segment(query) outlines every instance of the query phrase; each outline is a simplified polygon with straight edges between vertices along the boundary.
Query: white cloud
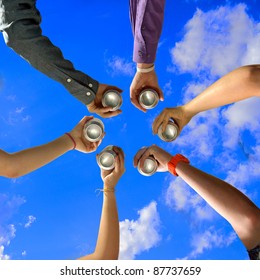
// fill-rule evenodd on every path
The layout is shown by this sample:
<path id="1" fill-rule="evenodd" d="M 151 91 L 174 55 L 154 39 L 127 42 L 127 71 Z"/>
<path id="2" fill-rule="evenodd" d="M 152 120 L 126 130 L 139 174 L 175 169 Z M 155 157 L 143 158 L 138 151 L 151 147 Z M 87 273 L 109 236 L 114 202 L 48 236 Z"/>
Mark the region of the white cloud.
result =
<path id="1" fill-rule="evenodd" d="M 206 12 L 197 10 L 193 17 L 185 26 L 185 34 L 183 40 L 177 43 L 171 50 L 171 55 L 173 64 L 181 72 L 197 74 L 207 71 L 207 73 L 214 77 L 223 75 L 237 67 L 247 64 L 259 63 L 260 59 L 260 24 L 255 22 L 246 12 L 247 8 L 246 4 L 239 4 L 233 7 L 226 6 Z"/>
<path id="2" fill-rule="evenodd" d="M 213 109 L 215 110 L 210 110 L 199 114 L 193 118 L 190 122 L 184 129 L 181 134 L 172 144 L 175 147 L 179 146 L 179 148 L 185 148 L 185 153 L 191 157 L 195 156 L 196 158 L 200 157 L 206 160 L 210 158 L 214 154 L 215 148 L 220 138 L 220 132 L 221 126 L 219 123 L 219 109 Z"/>
<path id="3" fill-rule="evenodd" d="M 212 220 L 214 216 L 214 212 L 212 208 L 197 194 L 179 177 L 171 181 L 165 195 L 165 204 L 176 211 L 183 211 L 188 212 L 192 215 L 192 220 Z"/>
<path id="4" fill-rule="evenodd" d="M 198 95 L 210 85 L 210 82 L 208 81 L 203 81 L 203 83 L 198 83 L 192 82 L 187 85 L 184 91 L 183 103 L 187 103 L 188 102 Z"/>
<path id="5" fill-rule="evenodd" d="M 30 226 L 36 221 L 36 217 L 35 217 L 31 215 L 29 216 L 28 217 L 28 222 L 23 226 L 26 228 L 32 227 Z"/>
<path id="6" fill-rule="evenodd" d="M 149 205 L 145 207 L 138 211 L 139 217 L 137 220 L 131 220 L 131 221 L 127 219 L 121 222 L 120 223 L 120 252 L 119 259 L 133 259 L 139 254 L 150 249 L 158 244 L 161 239 L 159 232 L 160 223 L 160 219 L 159 215 L 157 211 L 157 202 L 152 201 Z"/>
<path id="7" fill-rule="evenodd" d="M 172 80 L 170 80 L 164 85 L 163 90 L 163 92 L 165 96 L 165 97 L 169 97 L 173 95 L 173 93 Z"/>
<path id="8" fill-rule="evenodd" d="M 26 256 L 27 254 L 28 253 L 24 250 L 22 253 L 22 256 Z"/>
<path id="9" fill-rule="evenodd" d="M 22 197 L 18 196 L 9 197 L 8 195 L 4 194 L 0 194 L 0 214 L 1 212 L 0 219 L 0 259 L 3 258 L 9 258 L 11 257 L 3 254 L 5 247 L 9 245 L 12 239 L 15 238 L 16 230 L 15 225 L 11 223 L 10 222 L 13 216 L 18 210 L 21 205 L 25 203 L 25 201 Z"/>
<path id="10" fill-rule="evenodd" d="M 222 112 L 223 119 L 227 122 L 223 130 L 224 138 L 224 146 L 231 148 L 238 142 L 239 136 L 242 131 L 247 130 L 251 133 L 256 135 L 258 133 L 260 137 L 260 110 L 259 112 L 260 105 L 260 100 L 257 96 L 249 99 L 238 102 L 230 106 Z"/>
<path id="11" fill-rule="evenodd" d="M 240 162 L 227 172 L 227 176 L 225 180 L 226 181 L 232 185 L 240 189 L 243 193 L 247 192 L 246 188 L 252 180 L 256 180 L 260 178 L 260 145 L 258 145 L 252 148 L 252 152 L 249 157 L 248 159 L 243 162 L 240 161 Z"/>
<path id="12" fill-rule="evenodd" d="M 228 247 L 237 237 L 235 233 L 236 232 L 232 232 L 228 235 L 224 234 L 219 230 L 214 230 L 216 229 L 212 226 L 204 232 L 202 233 L 193 235 L 191 243 L 192 248 L 194 249 L 183 259 L 193 259 L 204 253 L 205 250 L 209 250 L 213 248 L 219 248 Z"/>
<path id="13" fill-rule="evenodd" d="M 117 56 L 113 56 L 112 58 L 108 59 L 107 64 L 109 69 L 108 72 L 113 76 L 118 75 L 129 76 L 133 76 L 135 72 L 135 67 L 133 62 L 129 62 L 125 59 Z"/>
<path id="14" fill-rule="evenodd" d="M 4 251 L 5 247 L 4 246 L 0 246 L 0 260 L 9 260 L 10 258 L 10 256 L 4 254 Z"/>

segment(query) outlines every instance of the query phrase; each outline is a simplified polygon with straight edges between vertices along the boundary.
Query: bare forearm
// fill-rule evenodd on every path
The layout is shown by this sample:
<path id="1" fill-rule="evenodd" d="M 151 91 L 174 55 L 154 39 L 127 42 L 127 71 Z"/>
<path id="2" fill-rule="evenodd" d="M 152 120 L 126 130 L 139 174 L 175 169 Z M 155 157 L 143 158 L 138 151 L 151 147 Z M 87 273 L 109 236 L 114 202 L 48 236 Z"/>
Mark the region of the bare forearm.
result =
<path id="1" fill-rule="evenodd" d="M 181 162 L 177 164 L 176 170 L 179 176 L 188 184 L 203 198 L 221 215 L 232 223 L 232 218 L 238 219 L 244 216 L 247 209 L 250 210 L 251 207 L 255 208 L 256 206 L 242 193 L 240 191 L 224 181 L 219 179 L 196 168 L 186 163 Z M 230 216 L 230 213 L 232 213 L 235 215 Z"/>
<path id="2" fill-rule="evenodd" d="M 241 67 L 229 73 L 221 78 L 184 106 L 184 108 L 188 114 L 193 116 L 200 112 L 229 104 L 246 99 L 252 97 L 256 96 L 260 96 L 260 65 L 251 65 L 247 66 Z"/>
<path id="3" fill-rule="evenodd" d="M 119 251 L 119 225 L 117 208 L 116 201 L 115 192 L 104 192 L 103 204 L 101 217 L 98 237 L 96 246 L 95 251 L 93 254 L 80 258 L 82 260 L 112 260 L 118 259 Z"/>
<path id="4" fill-rule="evenodd" d="M 21 151 L 16 153 L 10 154 L 9 159 L 8 158 L 9 164 L 6 166 L 9 166 L 11 175 L 10 177 L 18 177 L 24 175 L 37 169 L 47 164 L 65 153 L 69 150 L 73 148 L 73 144 L 71 140 L 66 134 L 49 143 L 39 146 Z"/>
<path id="5" fill-rule="evenodd" d="M 260 243 L 260 209 L 247 197 L 237 189 L 225 182 L 200 170 L 193 167 L 186 163 L 179 162 L 176 168 L 177 174 L 187 183 L 203 198 L 221 215 L 230 223 L 247 249 L 252 249 Z"/>

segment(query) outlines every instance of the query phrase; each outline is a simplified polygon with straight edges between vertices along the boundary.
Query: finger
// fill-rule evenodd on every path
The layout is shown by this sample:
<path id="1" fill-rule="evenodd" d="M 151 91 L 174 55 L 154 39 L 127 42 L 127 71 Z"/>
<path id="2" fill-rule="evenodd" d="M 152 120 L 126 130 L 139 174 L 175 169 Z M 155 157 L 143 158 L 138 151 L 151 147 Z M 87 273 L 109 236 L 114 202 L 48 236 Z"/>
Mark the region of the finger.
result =
<path id="1" fill-rule="evenodd" d="M 162 101 L 164 101 L 164 95 L 161 89 L 158 89 L 159 99 Z"/>
<path id="2" fill-rule="evenodd" d="M 109 117 L 113 117 L 118 115 L 122 113 L 122 110 L 117 110 L 115 111 L 111 111 L 107 113 L 104 114 L 104 116 L 108 118 Z"/>
<path id="3" fill-rule="evenodd" d="M 114 168 L 115 172 L 115 173 L 119 173 L 120 169 L 120 158 L 118 154 L 115 159 L 115 170 Z"/>
<path id="4" fill-rule="evenodd" d="M 153 124 L 152 129 L 154 134 L 157 134 L 158 132 L 158 130 L 164 118 L 164 111 L 162 111 L 160 115 L 158 115 Z"/>
<path id="5" fill-rule="evenodd" d="M 122 150 L 123 149 L 119 149 L 121 150 L 119 154 L 118 153 L 119 163 L 119 169 L 121 172 L 124 168 L 124 154 Z"/>
<path id="6" fill-rule="evenodd" d="M 169 120 L 166 119 L 168 118 L 165 118 L 162 123 L 162 133 L 164 133 L 166 129 L 167 125 L 169 121 Z"/>
<path id="7" fill-rule="evenodd" d="M 109 175 L 111 174 L 113 170 L 105 170 L 101 168 L 101 177 L 104 179 Z"/>
<path id="8" fill-rule="evenodd" d="M 103 133 L 101 139 L 99 141 L 95 142 L 96 144 L 96 148 L 101 144 L 106 134 L 107 133 Z"/>
<path id="9" fill-rule="evenodd" d="M 86 116 L 82 118 L 81 122 L 83 122 L 85 124 L 88 121 L 94 118 L 94 116 Z M 85 122 L 85 123 L 84 122 Z"/>
<path id="10" fill-rule="evenodd" d="M 97 149 L 100 144 L 100 139 L 99 141 L 92 143 L 91 147 L 91 151 L 93 152 L 97 150 Z"/>
<path id="11" fill-rule="evenodd" d="M 105 114 L 106 113 L 110 112 L 112 108 L 110 107 L 98 107 L 98 112 L 101 113 Z"/>
<path id="12" fill-rule="evenodd" d="M 142 169 L 144 165 L 144 163 L 147 157 L 149 157 L 151 154 L 151 148 L 150 148 L 146 149 L 146 150 L 142 155 L 139 160 L 140 168 Z"/>
<path id="13" fill-rule="evenodd" d="M 143 154 L 144 152 L 145 154 L 145 152 L 148 148 L 146 147 L 144 147 L 140 149 L 136 154 L 134 158 L 134 163 L 133 161 L 134 167 L 137 167 L 138 163 L 140 159 Z"/>

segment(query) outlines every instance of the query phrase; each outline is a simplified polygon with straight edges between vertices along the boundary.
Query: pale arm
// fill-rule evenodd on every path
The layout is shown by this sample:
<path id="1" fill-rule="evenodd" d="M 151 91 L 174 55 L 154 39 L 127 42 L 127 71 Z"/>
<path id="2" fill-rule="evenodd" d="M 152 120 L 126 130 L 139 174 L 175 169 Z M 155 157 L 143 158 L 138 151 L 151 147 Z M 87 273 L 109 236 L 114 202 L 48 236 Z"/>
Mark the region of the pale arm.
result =
<path id="1" fill-rule="evenodd" d="M 10 178 L 16 178 L 22 176 L 31 172 L 43 166 L 57 158 L 65 153 L 69 150 L 73 148 L 73 143 L 68 136 L 64 135 L 53 141 L 47 144 L 40 146 L 28 149 L 18 152 L 11 154 L 5 152 L 1 150 L 0 153 L 0 176 L 4 176 Z"/>
<path id="2" fill-rule="evenodd" d="M 101 217 L 98 236 L 96 246 L 94 253 L 82 257 L 78 260 L 117 260 L 119 253 L 119 224 L 115 193 L 115 187 L 118 181 L 121 177 L 125 171 L 124 164 L 124 157 L 123 152 L 119 147 L 114 147 L 114 150 L 117 154 L 116 160 L 115 167 L 112 171 L 101 170 L 101 176 L 103 180 L 104 184 L 103 204 Z"/>
<path id="3" fill-rule="evenodd" d="M 96 247 L 94 253 L 80 258 L 80 260 L 114 260 L 118 259 L 119 249 L 119 225 L 117 208 L 116 201 L 115 192 L 104 192 L 103 199 L 103 204 L 98 237 Z"/>
<path id="4" fill-rule="evenodd" d="M 10 178 L 16 178 L 22 176 L 31 172 L 45 165 L 54 160 L 68 151 L 74 148 L 74 144 L 71 138 L 67 135 L 63 135 L 53 141 L 43 145 L 23 150 L 18 152 L 12 153 L 8 153 L 0 149 L 0 176 L 4 176 Z M 101 139 L 99 142 L 93 143 L 86 140 L 83 135 L 83 129 L 85 122 L 93 117 L 84 117 L 75 127 L 70 133 L 76 144 L 76 150 L 86 153 L 95 151 L 101 142 Z"/>
<path id="5" fill-rule="evenodd" d="M 250 65 L 241 67 L 229 73 L 221 78 L 188 103 L 184 107 L 188 114 L 193 116 L 198 113 L 207 110 L 215 108 L 236 102 L 252 97 L 256 96 L 260 96 L 260 65 Z"/>
<path id="6" fill-rule="evenodd" d="M 166 108 L 158 115 L 153 124 L 153 133 L 158 133 L 158 129 L 161 124 L 164 132 L 169 119 L 174 119 L 178 125 L 180 130 L 181 131 L 186 124 L 198 113 L 243 100 L 252 97 L 260 96 L 260 65 L 249 65 L 238 68 L 222 77 L 185 105 L 173 108 Z"/>

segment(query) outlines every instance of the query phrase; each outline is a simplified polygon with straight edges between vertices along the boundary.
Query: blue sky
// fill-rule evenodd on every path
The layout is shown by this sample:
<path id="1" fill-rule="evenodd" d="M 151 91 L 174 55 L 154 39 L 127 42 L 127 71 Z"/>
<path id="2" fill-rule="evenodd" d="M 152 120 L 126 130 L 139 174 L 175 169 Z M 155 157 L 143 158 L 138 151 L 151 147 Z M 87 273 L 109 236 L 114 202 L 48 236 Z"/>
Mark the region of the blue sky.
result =
<path id="1" fill-rule="evenodd" d="M 260 22 L 257 1 L 221 1 L 189 0 L 167 1 L 164 25 L 156 60 L 156 71 L 166 98 L 156 108 L 144 114 L 133 107 L 129 100 L 129 88 L 135 70 L 132 61 L 132 46 L 133 42 L 128 13 L 128 1 L 90 1 L 76 0 L 71 3 L 58 0 L 51 3 L 39 0 L 37 5 L 43 16 L 42 32 L 62 49 L 64 56 L 72 61 L 76 68 L 85 72 L 104 83 L 117 85 L 123 89 L 123 114 L 113 119 L 105 119 L 106 136 L 98 151 L 110 144 L 121 146 L 126 155 L 126 172 L 117 187 L 117 197 L 121 235 L 120 259 L 247 259 L 246 251 L 228 223 L 213 210 L 180 179 L 165 173 L 158 173 L 148 178 L 140 175 L 132 164 L 133 158 L 138 149 L 145 145 L 157 144 L 173 154 L 182 153 L 189 157 L 193 165 L 231 183 L 244 192 L 259 206 L 260 200 L 258 183 L 260 175 L 260 133 L 259 99 L 254 98 L 200 114 L 190 122 L 177 140 L 169 144 L 163 142 L 151 133 L 152 120 L 166 107 L 173 107 L 189 100 L 217 79 L 236 67 L 260 61 Z M 48 165 L 30 174 L 17 179 L 0 178 L 0 259 L 73 259 L 92 252 L 95 248 L 103 196 L 97 196 L 95 189 L 102 187 L 99 168 L 96 163 L 95 154 L 82 154 L 76 151 L 71 151 Z M 46 143 L 68 131 L 88 112 L 84 106 L 71 96 L 61 85 L 38 72 L 5 45 L 0 38 L 0 148 L 11 152 Z"/>

